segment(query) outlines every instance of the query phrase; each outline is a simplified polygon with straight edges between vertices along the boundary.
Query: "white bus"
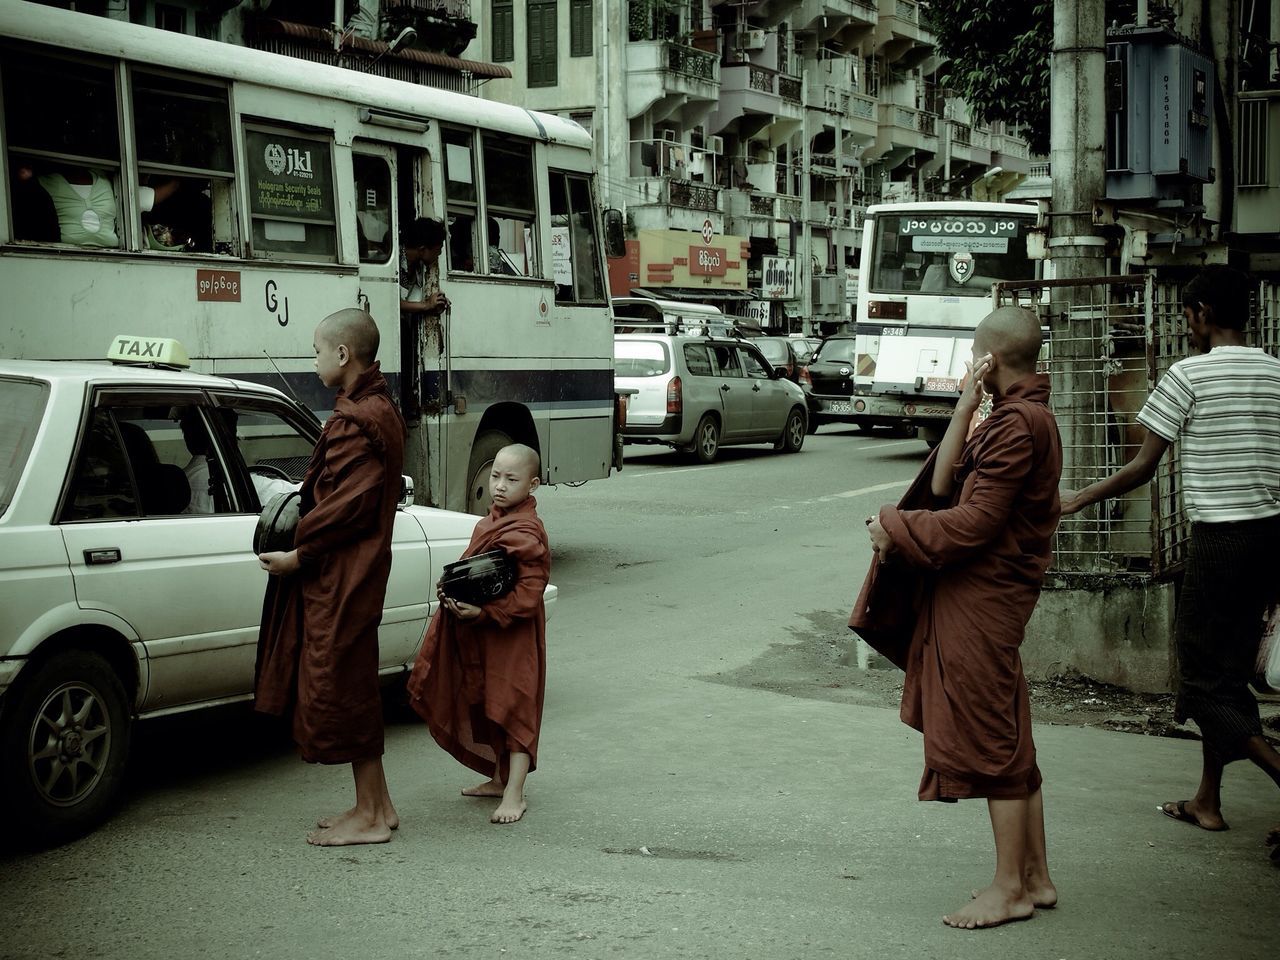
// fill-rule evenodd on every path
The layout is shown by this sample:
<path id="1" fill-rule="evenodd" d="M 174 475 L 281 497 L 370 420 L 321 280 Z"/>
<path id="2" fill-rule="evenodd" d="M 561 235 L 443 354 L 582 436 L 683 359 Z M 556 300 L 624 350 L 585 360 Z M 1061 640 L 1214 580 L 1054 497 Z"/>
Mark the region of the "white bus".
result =
<path id="1" fill-rule="evenodd" d="M 930 444 L 938 442 L 952 413 L 970 355 L 974 328 L 992 308 L 992 283 L 999 281 L 1035 279 L 1037 263 L 1027 257 L 1026 231 L 1036 223 L 1037 209 L 1034 205 L 958 201 L 887 204 L 868 207 L 864 229 L 856 320 L 852 413 L 861 427 L 884 425 L 914 428 Z"/>
<path id="2" fill-rule="evenodd" d="M 483 513 L 488 503 L 485 479 L 495 451 L 507 441 L 525 442 L 541 452 L 544 482 L 576 482 L 608 476 L 616 461 L 611 318 L 589 135 L 573 122 L 469 96 L 42 5 L 0 3 L 0 174 L 0 356 L 18 359 L 96 359 L 119 331 L 181 340 L 198 370 L 287 387 L 321 417 L 333 400 L 313 374 L 312 334 L 318 319 L 343 306 L 367 307 L 382 330 L 381 364 L 411 426 L 407 462 L 420 502 Z M 417 216 L 445 220 L 449 234 L 439 264 L 439 283 L 452 307 L 439 321 L 400 320 L 400 229 Z"/>

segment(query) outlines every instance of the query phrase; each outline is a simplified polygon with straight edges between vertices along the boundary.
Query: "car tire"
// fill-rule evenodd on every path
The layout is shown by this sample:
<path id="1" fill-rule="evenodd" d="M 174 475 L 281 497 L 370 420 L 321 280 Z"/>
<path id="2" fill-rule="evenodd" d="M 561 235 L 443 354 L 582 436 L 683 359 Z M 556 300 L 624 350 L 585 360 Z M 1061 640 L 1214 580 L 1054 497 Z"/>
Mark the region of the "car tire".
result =
<path id="1" fill-rule="evenodd" d="M 789 454 L 799 452 L 802 448 L 807 431 L 804 413 L 798 407 L 791 409 L 781 435 L 774 445 L 776 451 Z"/>
<path id="2" fill-rule="evenodd" d="M 715 461 L 718 453 L 720 432 L 719 425 L 714 416 L 706 413 L 699 421 L 694 433 L 690 449 L 697 461 L 703 464 L 709 464 Z"/>
<path id="3" fill-rule="evenodd" d="M 474 441 L 469 460 L 467 475 L 468 482 L 464 507 L 465 512 L 485 517 L 489 512 L 492 503 L 488 487 L 488 479 L 497 452 L 512 442 L 507 434 L 498 430 L 487 430 L 477 435 Z"/>
<path id="4" fill-rule="evenodd" d="M 109 663 L 99 654 L 84 650 L 68 650 L 42 663 L 29 666 L 8 696 L 0 723 L 0 779 L 4 808 L 23 835 L 23 841 L 39 844 L 60 843 L 89 831 L 108 816 L 119 800 L 131 737 L 131 716 L 125 687 Z"/>

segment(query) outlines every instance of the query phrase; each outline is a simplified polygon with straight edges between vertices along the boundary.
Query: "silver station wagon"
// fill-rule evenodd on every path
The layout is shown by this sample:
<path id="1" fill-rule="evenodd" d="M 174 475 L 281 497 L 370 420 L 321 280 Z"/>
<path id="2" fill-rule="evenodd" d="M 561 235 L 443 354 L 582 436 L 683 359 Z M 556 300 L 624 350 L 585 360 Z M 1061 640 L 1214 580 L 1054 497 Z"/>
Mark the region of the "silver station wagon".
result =
<path id="1" fill-rule="evenodd" d="M 622 433 L 627 443 L 664 444 L 692 454 L 701 463 L 712 463 L 722 445 L 771 443 L 775 450 L 792 454 L 802 449 L 807 429 L 807 404 L 802 388 L 784 378 L 781 370 L 773 368 L 750 340 L 727 336 L 639 332 L 615 334 L 615 386 L 635 391 L 628 399 L 626 420 Z"/>

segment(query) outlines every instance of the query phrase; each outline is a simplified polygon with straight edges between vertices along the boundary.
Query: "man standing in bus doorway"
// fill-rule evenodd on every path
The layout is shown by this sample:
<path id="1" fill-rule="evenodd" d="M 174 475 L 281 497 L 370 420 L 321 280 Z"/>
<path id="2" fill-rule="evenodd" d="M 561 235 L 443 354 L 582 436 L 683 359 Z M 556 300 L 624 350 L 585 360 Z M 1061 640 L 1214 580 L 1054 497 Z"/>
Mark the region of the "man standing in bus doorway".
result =
<path id="1" fill-rule="evenodd" d="M 440 221 L 429 218 L 417 218 L 409 223 L 402 233 L 400 259 L 401 315 L 423 315 L 436 319 L 449 305 L 449 300 L 439 288 L 438 271 L 431 268 L 438 265 L 446 234 L 444 226 Z"/>
<path id="2" fill-rule="evenodd" d="M 392 560 L 391 539 L 401 487 L 406 429 L 376 359 L 380 336 L 371 315 L 351 307 L 328 316 L 317 328 L 314 341 L 316 371 L 325 387 L 339 388 L 332 413 L 314 450 L 303 481 L 294 550 L 260 553 L 260 565 L 270 573 L 259 634 L 254 706 L 259 712 L 292 717 L 292 734 L 304 761 L 327 764 L 351 764 L 355 782 L 356 806 L 341 815 L 321 819 L 307 839 L 312 845 L 331 846 L 387 842 L 400 822 L 391 801 L 383 770 L 384 734 L 378 671 L 378 632 Z"/>

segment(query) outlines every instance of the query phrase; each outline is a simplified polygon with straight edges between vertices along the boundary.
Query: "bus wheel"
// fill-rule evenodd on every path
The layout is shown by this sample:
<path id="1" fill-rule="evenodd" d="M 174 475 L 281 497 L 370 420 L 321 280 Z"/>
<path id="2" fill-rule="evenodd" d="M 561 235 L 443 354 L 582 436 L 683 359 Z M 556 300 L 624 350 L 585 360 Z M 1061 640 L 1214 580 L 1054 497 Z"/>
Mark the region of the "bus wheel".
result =
<path id="1" fill-rule="evenodd" d="M 498 430 L 487 430 L 477 436 L 473 444 L 467 473 L 468 481 L 465 506 L 466 512 L 482 516 L 488 515 L 491 505 L 491 499 L 488 487 L 488 481 L 497 452 L 512 442 L 508 435 Z"/>
<path id="2" fill-rule="evenodd" d="M 96 653 L 70 649 L 31 669 L 30 676 L 20 676 L 17 689 L 10 692 L 0 732 L 0 782 L 3 786 L 5 807 L 15 823 L 23 824 L 29 839 L 38 843 L 63 842 L 90 830 L 109 814 L 120 793 L 131 733 L 128 699 L 123 685 L 109 663 Z"/>

